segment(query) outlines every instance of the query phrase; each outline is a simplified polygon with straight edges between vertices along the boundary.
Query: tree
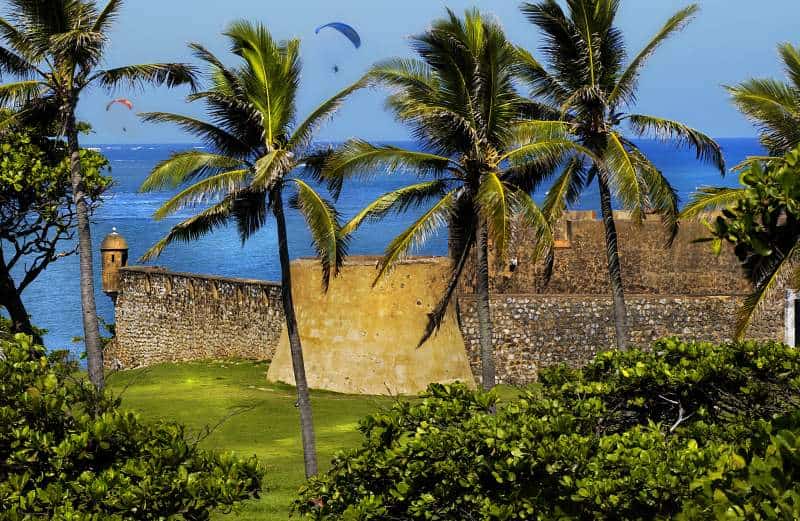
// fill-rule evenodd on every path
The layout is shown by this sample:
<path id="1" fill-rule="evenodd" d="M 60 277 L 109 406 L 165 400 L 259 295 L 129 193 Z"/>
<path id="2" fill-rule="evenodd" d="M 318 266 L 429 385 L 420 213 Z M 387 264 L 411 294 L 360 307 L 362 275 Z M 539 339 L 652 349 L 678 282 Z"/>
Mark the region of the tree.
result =
<path id="1" fill-rule="evenodd" d="M 143 115 L 145 121 L 174 124 L 202 140 L 213 152 L 194 150 L 176 153 L 153 170 L 141 188 L 145 191 L 190 184 L 157 211 L 154 218 L 162 219 L 182 208 L 200 203 L 212 203 L 196 215 L 174 226 L 168 234 L 145 254 L 144 259 L 156 257 L 170 244 L 177 241 L 190 242 L 232 221 L 236 223 L 242 240 L 246 240 L 265 225 L 271 210 L 276 220 L 282 280 L 282 297 L 298 396 L 306 475 L 316 475 L 317 466 L 312 413 L 293 301 L 289 250 L 283 199 L 285 190 L 293 190 L 289 203 L 304 216 L 321 261 L 323 290 L 338 272 L 346 252 L 346 241 L 340 234 L 339 216 L 333 207 L 307 183 L 295 175 L 312 156 L 311 140 L 317 128 L 336 112 L 346 97 L 364 84 L 359 81 L 324 102 L 301 123 L 296 124 L 296 100 L 300 77 L 299 40 L 276 42 L 263 25 L 240 21 L 230 25 L 225 34 L 230 41 L 233 54 L 241 60 L 241 66 L 229 67 L 200 44 L 192 44 L 195 55 L 209 67 L 211 82 L 209 89 L 188 96 L 190 102 L 203 101 L 210 122 L 171 113 L 148 113 Z"/>
<path id="2" fill-rule="evenodd" d="M 421 150 L 409 150 L 351 139 L 324 162 L 321 175 L 338 191 L 345 180 L 355 176 L 374 175 L 384 167 L 390 173 L 403 168 L 430 179 L 384 194 L 357 214 L 341 231 L 348 236 L 366 221 L 428 204 L 422 216 L 390 243 L 380 264 L 376 282 L 390 271 L 392 267 L 439 228 L 449 224 L 452 262 L 452 271 L 444 295 L 430 316 L 420 346 L 437 330 L 474 248 L 477 260 L 476 278 L 483 386 L 488 389 L 496 384 L 489 299 L 489 239 L 501 259 L 509 242 L 512 218 L 516 215 L 537 230 L 543 250 L 550 244 L 550 229 L 529 194 L 544 171 L 548 171 L 564 153 L 584 148 L 556 135 L 534 142 L 529 136 L 542 134 L 549 123 L 528 121 L 536 107 L 520 97 L 513 86 L 518 63 L 515 49 L 507 40 L 499 24 L 470 9 L 462 19 L 449 10 L 447 17 L 435 21 L 429 30 L 410 39 L 418 59 L 396 59 L 374 65 L 367 78 L 392 90 L 386 104 L 398 121 L 410 127 Z"/>
<path id="3" fill-rule="evenodd" d="M 254 457 L 247 458 L 198 448 L 201 439 L 190 436 L 183 425 L 165 421 L 145 421 L 136 413 L 121 407 L 121 401 L 107 392 L 97 390 L 85 378 L 76 378 L 77 364 L 66 362 L 66 352 L 47 353 L 44 347 L 31 343 L 31 338 L 19 333 L 6 339 L 0 325 L 0 377 L 0 520 L 35 519 L 98 521 L 125 521 L 163 519 L 191 521 L 208 520 L 214 511 L 229 512 L 239 504 L 260 494 L 265 472 Z"/>
<path id="4" fill-rule="evenodd" d="M 731 87 L 726 87 L 738 109 L 759 128 L 761 142 L 772 155 L 779 156 L 787 153 L 800 143 L 800 49 L 786 42 L 778 47 L 789 81 L 785 83 L 770 79 L 752 79 Z"/>
<path id="5" fill-rule="evenodd" d="M 0 133 L 0 304 L 9 314 L 12 332 L 33 335 L 40 344 L 42 342 L 32 324 L 22 299 L 23 292 L 50 264 L 60 258 L 77 253 L 77 246 L 74 241 L 76 215 L 70 178 L 70 159 L 63 141 L 48 139 L 46 129 L 20 129 L 8 127 Z M 100 197 L 112 179 L 102 176 L 102 172 L 109 163 L 100 153 L 87 150 L 80 150 L 81 167 L 85 181 L 88 209 L 90 213 L 100 204 Z M 14 272 L 20 274 L 17 281 L 14 276 Z"/>
<path id="6" fill-rule="evenodd" d="M 800 144 L 792 150 L 781 158 L 752 159 L 745 165 L 740 177 L 741 188 L 718 189 L 708 188 L 696 195 L 694 201 L 682 214 L 687 218 L 697 217 L 701 211 L 710 208 L 722 210 L 722 214 L 713 219 L 709 224 L 715 252 L 720 253 L 723 243 L 731 244 L 749 280 L 753 283 L 754 291 L 745 300 L 739 312 L 735 334 L 737 338 L 743 338 L 751 322 L 783 281 L 790 280 L 793 287 L 800 287 L 800 200 Z"/>
<path id="7" fill-rule="evenodd" d="M 110 30 L 120 11 L 122 0 L 111 0 L 100 10 L 92 0 L 10 0 L 5 17 L 0 17 L 0 36 L 6 45 L 0 48 L 0 73 L 14 77 L 15 81 L 0 85 L 0 103 L 13 106 L 18 111 L 11 119 L 23 122 L 53 122 L 66 138 L 70 161 L 72 192 L 75 205 L 80 262 L 81 296 L 84 334 L 90 379 L 99 388 L 104 387 L 103 358 L 95 301 L 92 250 L 87 185 L 81 169 L 79 135 L 76 112 L 80 97 L 91 88 L 98 87 L 111 91 L 121 86 L 136 88 L 148 84 L 174 86 L 184 84 L 194 85 L 194 69 L 189 65 L 164 63 L 133 65 L 110 69 L 101 68 L 109 40 Z"/>
<path id="8" fill-rule="evenodd" d="M 569 161 L 555 180 L 543 207 L 544 214 L 553 221 L 559 218 L 567 207 L 577 201 L 584 190 L 595 181 L 599 189 L 601 210 L 605 233 L 609 277 L 613 295 L 617 347 L 624 350 L 627 345 L 627 321 L 623 281 L 618 251 L 618 238 L 612 209 L 614 202 L 630 211 L 635 222 L 641 222 L 647 212 L 659 213 L 672 238 L 677 231 L 678 197 L 668 180 L 624 132 L 623 123 L 637 136 L 646 136 L 695 149 L 698 158 L 711 164 L 724 173 L 724 161 L 719 146 L 706 135 L 679 122 L 658 117 L 622 112 L 635 103 L 638 79 L 647 60 L 663 42 L 686 26 L 698 9 L 694 4 L 675 14 L 628 64 L 624 65 L 626 51 L 621 31 L 614 25 L 620 2 L 616 0 L 567 0 L 568 10 L 564 11 L 555 0 L 524 4 L 522 10 L 527 19 L 543 33 L 544 41 L 541 51 L 547 64 L 540 63 L 530 52 L 518 49 L 522 61 L 521 76 L 531 87 L 531 95 L 551 118 L 560 122 L 561 130 L 594 154 Z"/>

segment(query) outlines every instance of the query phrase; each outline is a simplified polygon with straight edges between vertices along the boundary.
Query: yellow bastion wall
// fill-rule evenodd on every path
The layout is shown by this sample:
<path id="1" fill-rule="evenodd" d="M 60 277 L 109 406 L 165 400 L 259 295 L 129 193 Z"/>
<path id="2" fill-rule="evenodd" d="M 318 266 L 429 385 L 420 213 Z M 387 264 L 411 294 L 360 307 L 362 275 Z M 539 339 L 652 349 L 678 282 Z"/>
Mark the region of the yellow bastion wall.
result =
<path id="1" fill-rule="evenodd" d="M 460 380 L 474 386 L 474 380 L 455 313 L 451 306 L 439 332 L 421 347 L 417 346 L 427 321 L 427 314 L 432 311 L 445 288 L 449 266 L 447 259 L 414 259 L 402 263 L 385 279 L 373 288 L 377 258 L 353 258 L 345 264 L 339 277 L 332 281 L 327 293 L 322 293 L 319 263 L 315 260 L 303 259 L 292 263 L 293 292 L 309 387 L 345 393 L 374 394 L 415 394 L 421 392 L 432 382 L 447 383 Z M 294 380 L 287 334 L 285 326 L 268 374 L 268 380 L 293 384 Z"/>

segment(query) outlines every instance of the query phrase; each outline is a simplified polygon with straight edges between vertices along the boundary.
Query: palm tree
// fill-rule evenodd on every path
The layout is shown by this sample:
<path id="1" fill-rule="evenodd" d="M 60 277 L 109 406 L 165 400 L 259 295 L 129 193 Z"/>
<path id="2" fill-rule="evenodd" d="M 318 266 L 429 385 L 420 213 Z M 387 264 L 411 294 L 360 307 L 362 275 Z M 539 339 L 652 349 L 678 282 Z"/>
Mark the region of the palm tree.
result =
<path id="1" fill-rule="evenodd" d="M 145 254 L 143 261 L 157 256 L 170 244 L 177 241 L 190 242 L 232 221 L 236 223 L 243 242 L 265 225 L 271 211 L 276 220 L 282 280 L 282 297 L 298 397 L 306 476 L 318 473 L 312 414 L 293 300 L 289 250 L 283 199 L 285 188 L 293 191 L 289 203 L 304 216 L 321 261 L 323 290 L 338 272 L 345 254 L 345 241 L 339 233 L 340 225 L 335 209 L 307 183 L 293 174 L 302 172 L 299 167 L 312 159 L 311 140 L 318 127 L 335 113 L 348 95 L 364 85 L 358 82 L 325 101 L 300 124 L 296 124 L 296 100 L 300 77 L 299 40 L 276 42 L 263 25 L 239 21 L 230 25 L 225 34 L 230 41 L 232 52 L 242 61 L 238 67 L 229 67 L 199 43 L 190 45 L 196 56 L 209 67 L 210 87 L 189 96 L 189 102 L 204 102 L 208 121 L 171 113 L 147 113 L 142 115 L 145 121 L 174 124 L 203 141 L 211 151 L 195 149 L 177 153 L 155 167 L 142 186 L 143 191 L 189 185 L 160 208 L 154 216 L 160 220 L 185 207 L 211 203 L 196 215 L 174 226 L 168 234 Z"/>
<path id="2" fill-rule="evenodd" d="M 789 152 L 800 144 L 800 49 L 786 42 L 778 47 L 788 79 L 786 83 L 771 79 L 751 79 L 732 87 L 726 87 L 738 109 L 759 128 L 761 142 L 773 156 L 781 156 Z"/>
<path id="3" fill-rule="evenodd" d="M 568 162 L 548 193 L 543 210 L 549 220 L 559 219 L 565 208 L 577 201 L 584 190 L 595 181 L 599 189 L 601 210 L 605 233 L 609 279 L 612 287 L 617 348 L 627 348 L 627 319 L 616 227 L 612 209 L 613 201 L 632 212 L 633 219 L 639 223 L 647 212 L 658 212 L 673 238 L 677 230 L 678 198 L 670 183 L 637 146 L 624 134 L 623 123 L 637 136 L 646 136 L 693 148 L 699 159 L 710 163 L 724 173 L 724 163 L 719 146 L 706 135 L 679 122 L 653 116 L 622 112 L 635 103 L 637 83 L 644 65 L 661 44 L 684 27 L 699 9 L 693 4 L 675 14 L 628 64 L 624 64 L 626 51 L 621 32 L 614 24 L 620 2 L 616 0 L 567 0 L 567 11 L 563 10 L 555 0 L 523 4 L 522 10 L 527 19 L 543 33 L 544 43 L 541 51 L 547 62 L 543 65 L 527 51 L 518 49 L 522 61 L 521 76 L 531 87 L 531 95 L 550 118 L 561 122 L 561 130 L 591 151 L 594 157 L 584 155 Z"/>
<path id="4" fill-rule="evenodd" d="M 7 46 L 0 47 L 0 73 L 15 77 L 14 81 L 0 85 L 0 103 L 12 106 L 19 111 L 12 117 L 21 121 L 54 121 L 66 137 L 71 158 L 71 177 L 76 208 L 80 263 L 81 296 L 84 336 L 88 360 L 89 377 L 97 388 L 104 387 L 103 360 L 95 301 L 93 264 L 89 212 L 80 162 L 79 127 L 76 121 L 76 110 L 81 96 L 94 86 L 111 91 L 119 87 L 141 87 L 146 84 L 174 86 L 184 84 L 194 85 L 194 71 L 189 65 L 168 63 L 134 65 L 110 69 L 100 68 L 109 40 L 109 33 L 122 5 L 122 0 L 111 0 L 100 10 L 94 2 L 77 0 L 9 0 L 6 17 L 0 17 L 0 35 Z"/>
<path id="5" fill-rule="evenodd" d="M 483 387 L 489 389 L 496 384 L 489 299 L 489 239 L 501 259 L 509 240 L 512 216 L 518 215 L 537 230 L 543 250 L 551 241 L 549 226 L 528 193 L 545 172 L 566 152 L 584 148 L 558 136 L 531 142 L 531 134 L 543 134 L 549 123 L 529 123 L 527 117 L 537 108 L 519 96 L 514 87 L 517 57 L 498 23 L 483 17 L 477 10 L 467 11 L 463 20 L 448 10 L 448 17 L 435 21 L 429 30 L 411 38 L 411 45 L 419 59 L 395 59 L 375 65 L 367 78 L 392 90 L 386 104 L 398 121 L 410 127 L 419 144 L 417 151 L 353 140 L 347 142 L 325 162 L 321 174 L 337 192 L 346 178 L 374 174 L 384 167 L 390 173 L 401 168 L 412 171 L 426 179 L 383 195 L 358 213 L 342 230 L 343 236 L 354 232 L 363 222 L 422 206 L 428 207 L 418 219 L 389 244 L 379 266 L 376 282 L 390 271 L 394 265 L 441 227 L 449 224 L 452 270 L 445 293 L 430 316 L 420 346 L 438 329 L 473 249 L 477 250 L 476 290 L 479 321 Z"/>

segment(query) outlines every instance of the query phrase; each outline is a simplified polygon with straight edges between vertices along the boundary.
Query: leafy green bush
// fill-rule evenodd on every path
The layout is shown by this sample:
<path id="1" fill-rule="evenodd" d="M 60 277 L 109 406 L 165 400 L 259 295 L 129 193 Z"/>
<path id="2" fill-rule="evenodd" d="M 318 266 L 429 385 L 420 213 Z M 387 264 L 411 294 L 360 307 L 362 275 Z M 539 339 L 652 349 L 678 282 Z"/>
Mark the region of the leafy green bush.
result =
<path id="1" fill-rule="evenodd" d="M 260 494 L 263 472 L 254 458 L 245 460 L 229 455 L 221 455 L 200 450 L 187 436 L 182 426 L 172 423 L 146 424 L 134 413 L 121 410 L 119 400 L 104 393 L 98 393 L 89 382 L 76 376 L 76 367 L 57 355 L 46 356 L 43 347 L 32 344 L 28 336 L 17 335 L 9 339 L 0 339 L 0 450 L 0 520 L 47 519 L 76 520 L 206 520 L 213 509 L 229 510 L 240 502 Z"/>
<path id="2" fill-rule="evenodd" d="M 295 505 L 299 512 L 313 519 L 373 520 L 670 519 L 691 512 L 697 518 L 714 518 L 721 490 L 730 495 L 730 507 L 755 501 L 756 489 L 742 491 L 733 476 L 745 476 L 760 459 L 774 463 L 776 458 L 770 420 L 782 416 L 784 434 L 800 426 L 791 414 L 800 402 L 800 356 L 796 349 L 778 344 L 743 343 L 718 346 L 704 343 L 687 343 L 669 339 L 657 342 L 650 351 L 604 352 L 582 371 L 561 367 L 542 371 L 541 382 L 511 402 L 498 405 L 493 394 L 471 391 L 462 386 L 432 385 L 420 401 L 396 403 L 390 410 L 364 419 L 359 427 L 365 438 L 361 448 L 338 454 L 329 473 L 309 481 Z"/>

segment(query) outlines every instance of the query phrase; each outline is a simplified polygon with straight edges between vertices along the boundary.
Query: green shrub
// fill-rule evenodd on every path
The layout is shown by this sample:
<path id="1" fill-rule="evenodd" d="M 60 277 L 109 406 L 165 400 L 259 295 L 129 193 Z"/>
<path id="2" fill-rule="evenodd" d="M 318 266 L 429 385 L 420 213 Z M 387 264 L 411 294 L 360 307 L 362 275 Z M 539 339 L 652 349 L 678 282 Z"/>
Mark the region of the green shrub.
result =
<path id="1" fill-rule="evenodd" d="M 462 386 L 432 385 L 420 401 L 396 403 L 390 410 L 364 419 L 360 427 L 365 439 L 360 448 L 336 455 L 329 473 L 309 481 L 295 505 L 298 511 L 310 518 L 326 520 L 440 520 L 671 519 L 682 514 L 713 518 L 714 509 L 703 501 L 707 489 L 714 504 L 714 490 L 738 490 L 729 501 L 741 505 L 754 500 L 755 490 L 743 491 L 715 475 L 724 468 L 723 476 L 745 475 L 760 459 L 775 460 L 770 420 L 783 415 L 786 429 L 800 426 L 789 413 L 796 409 L 800 395 L 800 360 L 796 349 L 782 345 L 749 343 L 721 345 L 662 340 L 652 350 L 602 353 L 583 371 L 559 367 L 541 372 L 541 382 L 510 402 L 497 406 L 494 395 L 470 391 Z"/>
<path id="2" fill-rule="evenodd" d="M 172 423 L 145 424 L 135 413 L 120 410 L 119 400 L 105 393 L 99 393 L 76 373 L 76 367 L 58 355 L 45 356 L 44 348 L 32 344 L 28 337 L 17 335 L 10 339 L 0 339 L 0 349 L 5 356 L 0 361 L 0 520 L 49 519 L 74 520 L 206 520 L 215 509 L 229 510 L 248 498 L 257 497 L 262 487 L 262 471 L 254 458 L 245 460 L 229 455 L 215 454 L 198 449 L 196 443 L 188 438 L 182 426 Z"/>

